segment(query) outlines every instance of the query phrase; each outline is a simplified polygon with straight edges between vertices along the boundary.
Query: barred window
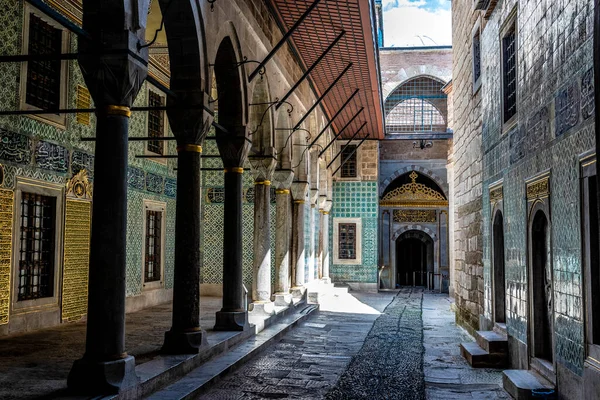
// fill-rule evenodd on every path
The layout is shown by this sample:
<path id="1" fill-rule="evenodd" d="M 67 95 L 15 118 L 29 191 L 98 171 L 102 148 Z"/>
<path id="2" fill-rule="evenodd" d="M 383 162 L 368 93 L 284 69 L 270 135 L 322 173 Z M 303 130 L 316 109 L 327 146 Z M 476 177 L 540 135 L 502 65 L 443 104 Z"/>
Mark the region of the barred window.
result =
<path id="1" fill-rule="evenodd" d="M 344 223 L 339 225 L 339 260 L 352 260 L 356 259 L 356 255 L 357 223 Z"/>
<path id="2" fill-rule="evenodd" d="M 35 107 L 46 110 L 60 109 L 61 69 L 62 62 L 59 58 L 54 60 L 37 60 L 28 61 L 27 68 L 26 103 Z M 62 42 L 62 30 L 58 29 L 47 23 L 40 18 L 33 14 L 30 14 L 29 25 L 29 30 L 28 51 L 30 55 L 57 55 L 61 54 Z"/>
<path id="3" fill-rule="evenodd" d="M 164 110 L 160 110 L 150 109 L 148 115 L 148 136 L 152 138 L 160 138 L 164 137 Z M 150 140 L 147 145 L 148 151 L 161 155 L 163 155 L 164 147 L 164 141 L 160 140 Z M 149 92 L 149 107 L 164 107 L 163 97 L 159 94 L 151 90 Z"/>
<path id="4" fill-rule="evenodd" d="M 474 85 L 480 80 L 481 76 L 481 38 L 479 29 L 477 29 L 473 38 L 472 46 L 473 56 L 472 54 L 473 60 L 473 83 Z"/>
<path id="5" fill-rule="evenodd" d="M 349 158 L 342 167 L 341 170 L 341 178 L 353 178 L 357 177 L 357 154 L 356 150 L 357 146 L 353 145 L 348 145 L 342 152 L 342 162 Z"/>
<path id="6" fill-rule="evenodd" d="M 19 255 L 18 301 L 39 299 L 53 296 L 55 245 L 55 232 L 56 198 L 32 193 L 23 192 L 20 205 L 21 209 Z"/>
<path id="7" fill-rule="evenodd" d="M 144 273 L 144 280 L 146 283 L 160 281 L 161 279 L 161 257 L 162 251 L 161 247 L 162 243 L 161 236 L 163 211 L 146 210 L 146 231 Z"/>
<path id="8" fill-rule="evenodd" d="M 517 64 L 516 41 L 516 33 L 515 24 L 513 24 L 502 40 L 503 62 L 503 88 L 504 94 L 503 98 L 504 102 L 503 106 L 504 114 L 504 123 L 508 122 L 517 112 Z"/>

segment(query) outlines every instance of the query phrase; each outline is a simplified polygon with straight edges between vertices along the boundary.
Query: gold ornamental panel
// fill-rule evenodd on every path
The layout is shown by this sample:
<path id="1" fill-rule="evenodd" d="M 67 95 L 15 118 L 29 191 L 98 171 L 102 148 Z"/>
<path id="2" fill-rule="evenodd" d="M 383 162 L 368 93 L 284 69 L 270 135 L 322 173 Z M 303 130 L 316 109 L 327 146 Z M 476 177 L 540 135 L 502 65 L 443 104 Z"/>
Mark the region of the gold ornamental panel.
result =
<path id="1" fill-rule="evenodd" d="M 405 210 L 394 210 L 393 215 L 394 222 L 407 223 L 435 223 L 437 220 L 437 210 L 417 210 L 407 209 Z"/>
<path id="2" fill-rule="evenodd" d="M 89 262 L 91 227 L 91 202 L 68 199 L 66 200 L 65 223 L 63 290 L 62 320 L 70 322 L 80 320 L 87 312 Z"/>
<path id="3" fill-rule="evenodd" d="M 11 260 L 12 238 L 13 214 L 13 192 L 8 190 L 0 190 L 0 325 L 8 324 L 9 320 L 10 292 Z"/>
<path id="4" fill-rule="evenodd" d="M 548 197 L 550 193 L 549 177 L 547 176 L 539 180 L 532 182 L 527 185 L 527 200 L 533 200 Z"/>
<path id="5" fill-rule="evenodd" d="M 503 186 L 499 186 L 490 189 L 490 202 L 492 203 L 496 203 L 503 200 Z"/>
<path id="6" fill-rule="evenodd" d="M 435 208 L 448 206 L 448 202 L 444 195 L 424 184 L 418 183 L 416 181 L 419 176 L 414 170 L 410 175 L 412 182 L 395 189 L 385 195 L 385 196 L 380 203 L 381 206 L 396 207 L 415 207 L 419 208 L 428 207 Z"/>

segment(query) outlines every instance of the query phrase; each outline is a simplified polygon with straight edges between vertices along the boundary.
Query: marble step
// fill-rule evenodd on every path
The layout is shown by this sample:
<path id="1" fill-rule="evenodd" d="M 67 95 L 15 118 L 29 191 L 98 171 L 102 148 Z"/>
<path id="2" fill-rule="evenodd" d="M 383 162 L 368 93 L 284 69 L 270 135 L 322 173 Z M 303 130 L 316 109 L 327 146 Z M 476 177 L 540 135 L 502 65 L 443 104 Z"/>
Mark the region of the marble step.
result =
<path id="1" fill-rule="evenodd" d="M 278 322 L 266 328 L 261 332 L 222 355 L 214 358 L 197 368 L 191 371 L 181 379 L 147 397 L 147 399 L 160 400 L 172 400 L 195 399 L 214 382 L 231 371 L 236 369 L 265 349 L 274 342 L 278 340 L 297 324 L 307 319 L 313 311 L 318 310 L 318 306 L 308 305 L 299 312 L 289 315 Z"/>
<path id="2" fill-rule="evenodd" d="M 483 349 L 475 342 L 470 342 L 466 343 L 461 343 L 460 347 L 462 355 L 473 368 L 505 368 L 508 360 L 507 354 L 499 353 L 490 353 Z"/>
<path id="3" fill-rule="evenodd" d="M 496 322 L 494 325 L 493 331 L 497 333 L 502 335 L 507 336 L 507 332 L 506 323 L 500 323 Z"/>
<path id="4" fill-rule="evenodd" d="M 506 335 L 503 335 L 494 331 L 477 331 L 475 334 L 476 341 L 479 346 L 484 350 L 489 353 L 497 353 L 508 354 L 508 340 Z"/>
<path id="5" fill-rule="evenodd" d="M 526 370 L 505 370 L 503 373 L 503 385 L 505 390 L 516 400 L 525 400 L 534 399 L 540 397 L 533 397 L 533 391 L 538 390 L 552 390 L 556 388 L 553 385 L 541 376 L 532 371 Z"/>

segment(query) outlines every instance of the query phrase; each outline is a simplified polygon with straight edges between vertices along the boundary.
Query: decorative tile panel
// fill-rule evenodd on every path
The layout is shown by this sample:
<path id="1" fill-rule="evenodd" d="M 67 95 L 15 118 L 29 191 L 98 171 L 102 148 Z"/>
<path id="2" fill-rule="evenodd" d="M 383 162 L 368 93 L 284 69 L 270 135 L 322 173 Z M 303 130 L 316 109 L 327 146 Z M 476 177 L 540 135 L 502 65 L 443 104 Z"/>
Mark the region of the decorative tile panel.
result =
<path id="1" fill-rule="evenodd" d="M 77 174 L 77 173 L 83 169 L 87 170 L 89 179 L 93 181 L 94 161 L 94 155 L 78 150 L 73 150 L 72 155 L 71 170 L 73 175 Z"/>
<path id="2" fill-rule="evenodd" d="M 128 171 L 127 178 L 129 187 L 134 189 L 141 190 L 145 190 L 145 175 L 144 171 L 138 168 L 133 167 L 129 166 Z"/>
<path id="3" fill-rule="evenodd" d="M 70 160 L 69 152 L 65 147 L 52 143 L 44 141 L 39 141 L 36 146 L 34 155 L 37 166 L 42 169 L 63 173 L 67 173 L 69 169 L 69 158 Z"/>
<path id="4" fill-rule="evenodd" d="M 335 229 L 332 218 L 362 218 L 362 265 L 357 266 L 349 265 L 332 265 L 330 272 L 333 281 L 344 282 L 377 283 L 378 268 L 377 264 L 378 256 L 378 221 L 379 199 L 377 182 L 364 181 L 362 182 L 334 182 L 333 195 L 333 207 L 331 211 L 330 228 L 330 251 L 332 255 L 335 244 L 333 241 L 333 229 Z"/>
<path id="5" fill-rule="evenodd" d="M 28 136 L 19 134 L 0 128 L 0 160 L 27 165 L 31 163 L 32 153 L 32 140 Z"/>
<path id="6" fill-rule="evenodd" d="M 148 172 L 146 175 L 146 190 L 150 192 L 158 194 L 162 194 L 163 190 L 164 182 L 164 178 L 161 176 Z"/>
<path id="7" fill-rule="evenodd" d="M 165 178 L 165 182 L 164 191 L 165 196 L 172 198 L 176 198 L 177 188 L 177 180 L 173 178 Z"/>

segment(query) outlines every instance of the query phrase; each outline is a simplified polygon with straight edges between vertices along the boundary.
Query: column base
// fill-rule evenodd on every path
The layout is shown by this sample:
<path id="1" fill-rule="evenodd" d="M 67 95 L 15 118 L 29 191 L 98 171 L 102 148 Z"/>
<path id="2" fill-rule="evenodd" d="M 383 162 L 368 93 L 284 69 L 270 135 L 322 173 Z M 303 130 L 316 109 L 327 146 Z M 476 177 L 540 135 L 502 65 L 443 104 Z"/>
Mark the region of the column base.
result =
<path id="1" fill-rule="evenodd" d="M 248 319 L 248 313 L 244 311 L 235 312 L 220 311 L 216 313 L 216 321 L 215 325 L 213 329 L 216 331 L 244 331 L 249 328 Z"/>
<path id="2" fill-rule="evenodd" d="M 67 385 L 70 391 L 77 394 L 118 394 L 138 384 L 139 380 L 135 372 L 135 360 L 133 356 L 128 356 L 122 359 L 111 361 L 96 361 L 83 358 L 75 362 L 68 376 Z"/>
<path id="3" fill-rule="evenodd" d="M 161 352 L 165 354 L 170 354 L 174 355 L 181 354 L 198 354 L 201 348 L 208 346 L 208 343 L 206 337 L 206 333 L 202 330 L 191 332 L 183 332 L 170 330 L 170 331 L 165 332 L 165 340 Z"/>
<path id="4" fill-rule="evenodd" d="M 293 297 L 291 293 L 286 293 L 284 294 L 275 294 L 275 300 L 274 302 L 275 306 L 289 306 L 292 302 Z"/>
<path id="5" fill-rule="evenodd" d="M 249 316 L 263 316 L 267 317 L 270 316 L 275 315 L 275 303 L 271 302 L 254 302 L 249 305 Z"/>
<path id="6" fill-rule="evenodd" d="M 300 299 L 303 297 L 306 290 L 307 289 L 303 286 L 299 286 L 301 287 L 292 287 L 290 290 L 292 297 L 295 301 L 295 299 Z"/>

